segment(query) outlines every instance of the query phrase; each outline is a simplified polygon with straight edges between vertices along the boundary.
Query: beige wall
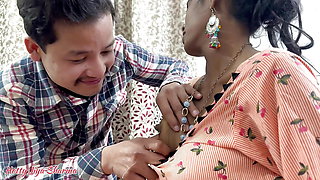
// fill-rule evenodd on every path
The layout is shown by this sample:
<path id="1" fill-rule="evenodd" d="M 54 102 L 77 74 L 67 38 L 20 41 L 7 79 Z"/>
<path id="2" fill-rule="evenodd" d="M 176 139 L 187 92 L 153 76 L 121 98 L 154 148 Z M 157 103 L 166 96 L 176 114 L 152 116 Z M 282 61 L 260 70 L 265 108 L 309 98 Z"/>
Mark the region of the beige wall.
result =
<path id="1" fill-rule="evenodd" d="M 25 36 L 26 36 L 24 32 L 22 20 L 18 14 L 18 11 L 16 7 L 16 0 L 0 0 L 0 66 L 8 62 L 18 60 L 22 57 L 27 54 L 27 53 L 24 47 L 23 40 Z"/>

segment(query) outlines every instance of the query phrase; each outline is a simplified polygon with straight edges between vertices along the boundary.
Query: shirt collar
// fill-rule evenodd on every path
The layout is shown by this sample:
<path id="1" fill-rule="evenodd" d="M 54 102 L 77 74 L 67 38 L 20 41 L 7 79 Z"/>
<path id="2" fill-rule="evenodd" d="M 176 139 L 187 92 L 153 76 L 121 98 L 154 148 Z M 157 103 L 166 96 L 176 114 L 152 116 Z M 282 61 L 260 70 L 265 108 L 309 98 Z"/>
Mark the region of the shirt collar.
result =
<path id="1" fill-rule="evenodd" d="M 71 106 L 75 106 L 83 104 L 89 101 L 88 100 L 88 99 L 81 98 L 70 95 L 60 89 L 59 88 L 56 84 L 52 82 L 48 76 L 48 75 L 43 66 L 42 62 L 36 62 L 37 76 L 35 79 L 35 89 L 36 93 L 35 104 L 35 112 L 36 114 L 40 114 L 53 108 L 58 104 L 63 102 L 67 104 L 65 105 Z"/>

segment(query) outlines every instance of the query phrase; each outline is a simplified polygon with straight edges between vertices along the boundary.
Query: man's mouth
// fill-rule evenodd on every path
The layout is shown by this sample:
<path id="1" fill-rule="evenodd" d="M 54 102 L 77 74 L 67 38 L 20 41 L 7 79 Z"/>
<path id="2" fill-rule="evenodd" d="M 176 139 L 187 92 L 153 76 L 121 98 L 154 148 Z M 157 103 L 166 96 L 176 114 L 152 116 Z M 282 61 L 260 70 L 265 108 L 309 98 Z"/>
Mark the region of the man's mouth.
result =
<path id="1" fill-rule="evenodd" d="M 101 78 L 96 78 L 94 79 L 89 79 L 79 80 L 79 82 L 89 85 L 95 85 L 100 83 L 101 82 Z"/>

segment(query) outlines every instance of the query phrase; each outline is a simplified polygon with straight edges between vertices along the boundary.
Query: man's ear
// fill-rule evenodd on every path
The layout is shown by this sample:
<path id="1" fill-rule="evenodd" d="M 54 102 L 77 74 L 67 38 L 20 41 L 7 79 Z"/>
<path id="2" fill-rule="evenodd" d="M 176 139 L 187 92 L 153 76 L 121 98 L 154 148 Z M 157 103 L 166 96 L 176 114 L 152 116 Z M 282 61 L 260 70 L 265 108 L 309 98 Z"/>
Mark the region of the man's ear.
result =
<path id="1" fill-rule="evenodd" d="M 27 39 L 26 37 L 24 41 L 27 51 L 29 52 L 30 56 L 33 61 L 40 61 L 41 59 L 40 52 L 41 48 L 39 46 L 34 40 L 29 37 L 27 37 Z"/>

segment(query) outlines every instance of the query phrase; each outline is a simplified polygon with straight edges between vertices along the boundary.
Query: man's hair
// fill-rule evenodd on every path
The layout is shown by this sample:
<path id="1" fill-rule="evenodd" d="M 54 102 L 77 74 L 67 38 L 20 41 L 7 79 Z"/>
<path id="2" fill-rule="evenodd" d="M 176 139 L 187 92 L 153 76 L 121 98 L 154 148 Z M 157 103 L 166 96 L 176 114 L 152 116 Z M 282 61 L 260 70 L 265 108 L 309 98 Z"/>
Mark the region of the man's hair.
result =
<path id="1" fill-rule="evenodd" d="M 41 48 L 45 52 L 46 45 L 54 43 L 57 39 L 53 26 L 56 21 L 60 20 L 64 20 L 67 22 L 78 24 L 96 20 L 104 15 L 111 14 L 114 20 L 115 15 L 115 11 L 113 6 L 110 0 L 17 0 L 17 4 L 19 11 L 20 16 L 23 18 L 24 26 L 26 32 Z"/>

